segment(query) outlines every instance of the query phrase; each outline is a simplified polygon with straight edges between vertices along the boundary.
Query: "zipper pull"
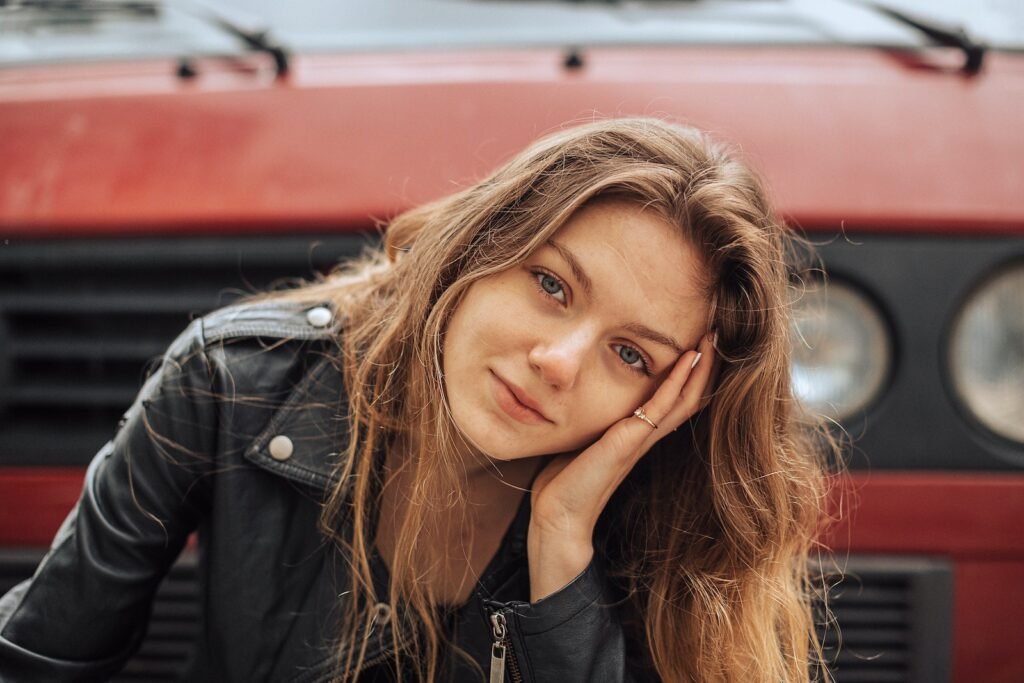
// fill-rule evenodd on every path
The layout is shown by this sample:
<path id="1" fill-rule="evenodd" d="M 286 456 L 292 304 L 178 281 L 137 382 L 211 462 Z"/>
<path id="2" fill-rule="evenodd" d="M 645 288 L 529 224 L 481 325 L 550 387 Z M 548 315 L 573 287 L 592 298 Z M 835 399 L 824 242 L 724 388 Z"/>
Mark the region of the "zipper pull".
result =
<path id="1" fill-rule="evenodd" d="M 496 613 L 490 616 L 492 627 L 492 633 L 494 640 L 492 647 L 490 671 L 490 683 L 503 683 L 505 671 L 506 653 L 506 648 L 504 642 L 507 634 L 504 614 Z"/>

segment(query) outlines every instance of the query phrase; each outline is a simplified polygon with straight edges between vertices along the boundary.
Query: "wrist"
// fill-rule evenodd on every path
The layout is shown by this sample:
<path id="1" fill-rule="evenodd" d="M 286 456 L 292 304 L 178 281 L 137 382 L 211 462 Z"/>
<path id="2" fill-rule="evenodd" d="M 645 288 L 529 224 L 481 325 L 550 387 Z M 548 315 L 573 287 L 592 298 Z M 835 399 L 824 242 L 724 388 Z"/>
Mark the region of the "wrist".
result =
<path id="1" fill-rule="evenodd" d="M 592 543 L 589 539 L 585 541 L 552 536 L 537 532 L 531 527 L 528 537 L 528 548 L 530 591 L 530 602 L 534 603 L 555 593 L 569 584 L 585 570 L 592 560 L 594 552 Z"/>

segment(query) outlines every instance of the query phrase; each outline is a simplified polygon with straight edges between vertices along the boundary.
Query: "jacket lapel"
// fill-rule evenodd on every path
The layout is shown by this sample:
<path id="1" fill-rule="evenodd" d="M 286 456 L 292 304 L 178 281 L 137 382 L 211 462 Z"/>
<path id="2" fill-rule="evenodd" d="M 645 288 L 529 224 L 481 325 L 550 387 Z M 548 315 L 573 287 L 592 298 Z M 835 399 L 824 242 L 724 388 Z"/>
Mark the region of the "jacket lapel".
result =
<path id="1" fill-rule="evenodd" d="M 332 359 L 326 356 L 319 359 L 284 403 L 274 414 L 266 427 L 245 452 L 245 457 L 257 466 L 293 481 L 323 492 L 337 485 L 341 459 L 350 444 L 347 416 L 347 401 L 341 374 Z"/>

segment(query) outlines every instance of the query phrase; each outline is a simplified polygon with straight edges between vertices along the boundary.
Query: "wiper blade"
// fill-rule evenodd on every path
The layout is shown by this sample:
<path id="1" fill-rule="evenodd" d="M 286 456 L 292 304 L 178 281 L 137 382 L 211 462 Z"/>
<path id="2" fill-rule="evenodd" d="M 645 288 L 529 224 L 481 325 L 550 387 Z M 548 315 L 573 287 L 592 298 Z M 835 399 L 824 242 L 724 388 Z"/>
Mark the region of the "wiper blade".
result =
<path id="1" fill-rule="evenodd" d="M 934 41 L 940 46 L 960 49 L 965 54 L 965 61 L 962 68 L 965 73 L 973 75 L 980 72 L 988 46 L 971 38 L 962 26 L 943 26 L 933 21 L 910 15 L 881 3 L 869 2 L 858 3 L 903 24 L 919 31 Z"/>
<path id="2" fill-rule="evenodd" d="M 207 4 L 200 5 L 194 2 L 186 3 L 172 3 L 172 5 L 219 28 L 243 41 L 250 49 L 270 55 L 274 61 L 276 77 L 281 78 L 288 74 L 290 67 L 290 53 L 288 49 L 274 39 L 271 35 L 269 26 L 246 27 L 236 20 L 231 19 L 221 12 Z"/>
<path id="3" fill-rule="evenodd" d="M 275 72 L 278 77 L 286 76 L 290 67 L 290 60 L 289 53 L 286 48 L 271 37 L 269 29 L 246 29 L 226 18 L 213 12 L 209 17 L 211 22 L 239 38 L 251 49 L 266 53 L 272 57 L 275 65 Z"/>
<path id="4" fill-rule="evenodd" d="M 165 9 L 177 10 L 199 19 L 239 39 L 250 49 L 270 55 L 274 63 L 276 76 L 280 78 L 290 71 L 290 51 L 271 36 L 270 28 L 262 25 L 244 27 L 243 22 L 230 18 L 222 11 L 207 3 L 188 0 L 0 0 L 0 18 L 15 17 L 23 22 L 56 23 L 80 22 L 127 15 L 158 18 Z"/>

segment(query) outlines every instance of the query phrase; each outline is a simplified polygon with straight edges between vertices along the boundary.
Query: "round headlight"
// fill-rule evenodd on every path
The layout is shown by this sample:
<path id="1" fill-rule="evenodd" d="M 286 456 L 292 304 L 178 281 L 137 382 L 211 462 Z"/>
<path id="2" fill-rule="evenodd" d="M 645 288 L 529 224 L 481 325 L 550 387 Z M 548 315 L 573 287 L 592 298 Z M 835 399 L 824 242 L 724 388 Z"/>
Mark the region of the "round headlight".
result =
<path id="1" fill-rule="evenodd" d="M 892 351 L 886 324 L 877 308 L 861 293 L 842 283 L 832 282 L 828 286 L 809 284 L 795 303 L 792 320 L 792 383 L 794 394 L 811 411 L 839 420 L 844 420 L 864 410 L 879 393 L 889 374 Z"/>
<path id="2" fill-rule="evenodd" d="M 965 407 L 976 419 L 993 432 L 1005 438 L 1024 443 L 1024 265 L 1019 264 L 1000 273 L 988 281 L 968 298 L 953 324 L 950 351 L 950 372 L 954 389 Z"/>

